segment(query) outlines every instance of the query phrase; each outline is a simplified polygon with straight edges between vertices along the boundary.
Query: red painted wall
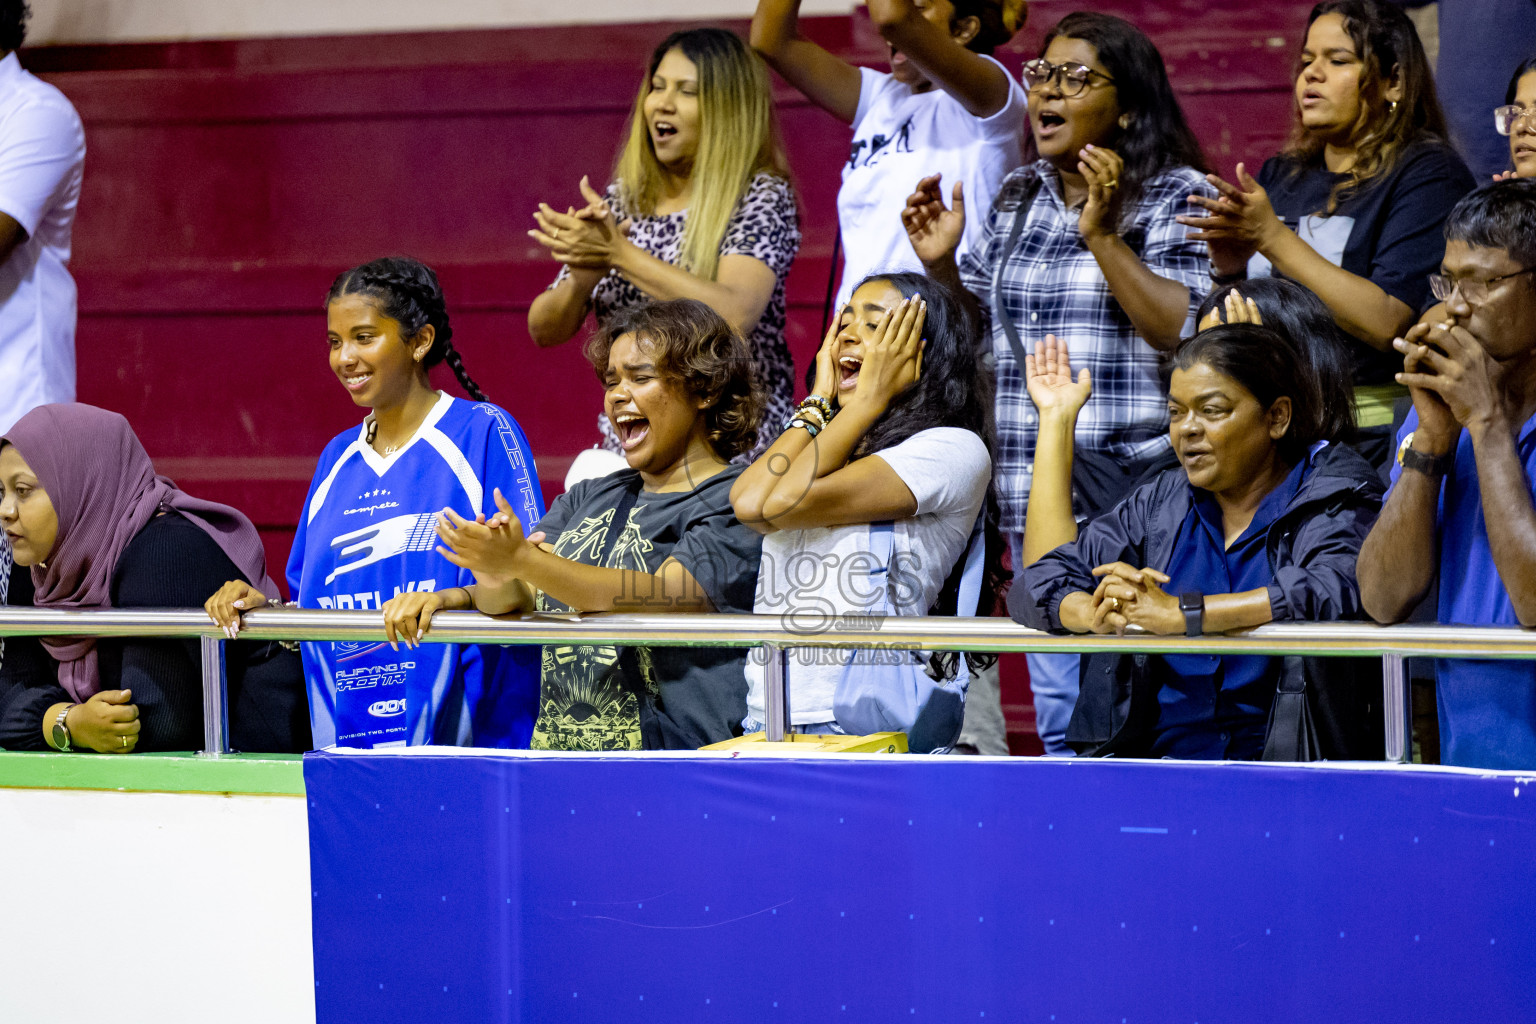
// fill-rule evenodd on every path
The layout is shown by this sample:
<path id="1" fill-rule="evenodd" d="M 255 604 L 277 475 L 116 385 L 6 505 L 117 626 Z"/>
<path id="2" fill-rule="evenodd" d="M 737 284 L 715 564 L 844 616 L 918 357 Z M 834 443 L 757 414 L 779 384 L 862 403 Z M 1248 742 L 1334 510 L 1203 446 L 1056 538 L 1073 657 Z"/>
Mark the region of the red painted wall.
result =
<path id="1" fill-rule="evenodd" d="M 673 26 L 655 24 L 204 43 L 40 48 L 23 52 L 23 61 L 69 94 L 87 125 L 88 157 L 72 266 L 80 288 L 79 399 L 125 413 L 164 472 L 195 493 L 241 507 L 264 529 L 274 567 L 282 565 L 317 455 L 328 439 L 361 418 L 327 369 L 320 301 L 336 272 L 379 255 L 408 252 L 440 271 L 465 363 L 487 393 L 518 417 L 538 454 L 547 494 L 556 494 L 570 456 L 593 442 L 600 391 L 576 344 L 539 351 L 525 331 L 527 304 L 553 277 L 555 267 L 525 235 L 536 202 L 572 203 L 582 173 L 604 181 L 650 48 Z M 1256 163 L 1275 151 L 1287 128 L 1291 66 L 1309 4 L 1149 3 L 1096 4 L 1135 21 L 1153 36 L 1208 153 L 1224 172 L 1240 157 Z M 834 201 L 848 130 L 780 84 L 779 109 L 804 208 L 805 245 L 789 280 L 791 347 L 802 370 L 815 350 L 836 222 Z M 886 49 L 861 15 L 806 20 L 806 29 L 847 58 L 881 66 Z M 1014 71 L 1071 3 L 1034 0 L 1026 32 L 1000 56 Z M 1024 696 L 1009 702 L 1020 724 Z"/>

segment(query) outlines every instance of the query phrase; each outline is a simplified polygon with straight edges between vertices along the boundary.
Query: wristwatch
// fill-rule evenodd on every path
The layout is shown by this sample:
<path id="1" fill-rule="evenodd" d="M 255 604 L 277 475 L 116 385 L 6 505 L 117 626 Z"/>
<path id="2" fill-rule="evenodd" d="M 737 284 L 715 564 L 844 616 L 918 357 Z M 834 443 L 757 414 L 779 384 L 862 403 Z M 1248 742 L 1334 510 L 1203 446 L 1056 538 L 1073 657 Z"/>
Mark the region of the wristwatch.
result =
<path id="1" fill-rule="evenodd" d="M 67 712 L 77 705 L 72 703 L 67 705 L 57 713 L 51 729 L 51 736 L 54 746 L 61 752 L 70 752 L 72 748 L 72 739 L 66 723 Z"/>
<path id="2" fill-rule="evenodd" d="M 1404 469 L 1417 471 L 1435 479 L 1445 476 L 1451 467 L 1452 460 L 1450 455 L 1432 456 L 1419 452 L 1411 446 L 1416 432 L 1410 432 L 1404 438 L 1399 447 L 1397 454 L 1397 463 Z"/>
<path id="3" fill-rule="evenodd" d="M 1179 600 L 1180 610 L 1184 617 L 1186 637 L 1198 637 L 1203 635 L 1203 619 L 1205 608 L 1205 597 L 1203 593 L 1196 591 L 1181 593 Z"/>

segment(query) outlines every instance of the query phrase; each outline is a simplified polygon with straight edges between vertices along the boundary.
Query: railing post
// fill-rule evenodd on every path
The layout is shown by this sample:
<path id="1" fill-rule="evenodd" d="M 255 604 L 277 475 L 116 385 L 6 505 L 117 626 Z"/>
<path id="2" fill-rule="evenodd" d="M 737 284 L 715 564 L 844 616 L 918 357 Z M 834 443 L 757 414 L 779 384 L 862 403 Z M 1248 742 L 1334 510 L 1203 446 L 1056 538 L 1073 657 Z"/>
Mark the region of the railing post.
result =
<path id="1" fill-rule="evenodd" d="M 1383 706 L 1385 730 L 1385 759 L 1390 762 L 1410 763 L 1412 754 L 1412 706 L 1410 685 L 1405 670 L 1403 655 L 1397 654 L 1387 654 L 1382 656 L 1384 693 Z"/>
<path id="2" fill-rule="evenodd" d="M 785 740 L 790 724 L 788 652 L 783 645 L 768 643 L 763 645 L 764 659 L 764 711 L 765 739 L 770 742 L 781 742 Z"/>
<path id="3" fill-rule="evenodd" d="M 218 757 L 229 753 L 227 703 L 227 684 L 224 641 L 205 635 L 200 638 L 203 698 L 204 747 L 200 754 L 205 757 Z"/>

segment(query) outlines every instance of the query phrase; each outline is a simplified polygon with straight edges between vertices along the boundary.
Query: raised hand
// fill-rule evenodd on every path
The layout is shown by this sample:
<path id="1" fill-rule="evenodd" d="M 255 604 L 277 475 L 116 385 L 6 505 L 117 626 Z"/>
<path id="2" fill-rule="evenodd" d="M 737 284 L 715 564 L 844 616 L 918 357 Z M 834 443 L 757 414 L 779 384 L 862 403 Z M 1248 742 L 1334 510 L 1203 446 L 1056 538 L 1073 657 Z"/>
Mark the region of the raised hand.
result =
<path id="1" fill-rule="evenodd" d="M 1045 341 L 1036 343 L 1034 355 L 1026 354 L 1024 372 L 1027 391 L 1042 416 L 1055 415 L 1074 420 L 1091 393 L 1090 371 L 1084 366 L 1073 379 L 1068 344 L 1053 335 L 1047 335 Z"/>
<path id="2" fill-rule="evenodd" d="M 956 181 L 952 193 L 952 207 L 945 207 L 941 186 L 941 175 L 932 175 L 919 181 L 913 194 L 909 196 L 901 217 L 909 239 L 920 261 L 926 266 L 932 266 L 954 256 L 964 232 L 966 217 L 962 182 Z"/>
<path id="3" fill-rule="evenodd" d="M 259 590 L 243 579 L 226 583 L 205 602 L 205 610 L 214 623 L 220 627 L 229 639 L 235 640 L 243 623 L 241 617 L 243 612 L 266 606 L 269 600 Z"/>
<path id="4" fill-rule="evenodd" d="M 1197 331 L 1202 331 L 1225 324 L 1249 323 L 1262 326 L 1263 320 L 1256 304 L 1250 299 L 1242 295 L 1236 288 L 1227 293 L 1222 303 L 1213 308 L 1197 325 Z"/>
<path id="5" fill-rule="evenodd" d="M 1088 185 L 1088 196 L 1079 217 L 1079 230 L 1086 242 L 1118 234 L 1119 197 L 1120 179 L 1124 166 L 1122 158 L 1111 149 L 1089 145 L 1079 152 L 1080 159 L 1077 167 Z"/>
<path id="6" fill-rule="evenodd" d="M 922 353 L 925 343 L 922 332 L 926 316 L 926 303 L 916 296 L 911 296 L 884 314 L 876 338 L 864 346 L 858 380 L 851 403 L 857 403 L 882 413 L 892 400 L 916 383 L 920 375 Z"/>

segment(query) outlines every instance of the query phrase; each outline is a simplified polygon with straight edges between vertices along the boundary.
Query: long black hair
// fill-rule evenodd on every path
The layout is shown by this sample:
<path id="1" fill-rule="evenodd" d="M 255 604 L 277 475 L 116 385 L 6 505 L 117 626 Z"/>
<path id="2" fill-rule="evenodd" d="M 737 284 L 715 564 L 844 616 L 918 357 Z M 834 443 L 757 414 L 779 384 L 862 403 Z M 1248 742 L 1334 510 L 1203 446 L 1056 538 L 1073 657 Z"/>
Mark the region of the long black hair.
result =
<path id="1" fill-rule="evenodd" d="M 977 357 L 979 326 L 965 305 L 944 285 L 923 274 L 906 272 L 870 274 L 853 291 L 872 281 L 884 281 L 905 296 L 918 296 L 927 304 L 920 378 L 913 386 L 891 401 L 885 412 L 866 433 L 852 457 L 861 458 L 895 446 L 923 430 L 939 427 L 956 427 L 977 433 L 995 460 L 995 435 L 993 423 L 993 377 Z M 1011 576 L 1001 563 L 1005 544 L 1000 528 L 1000 511 L 993 485 L 989 480 L 984 506 L 985 574 L 978 614 L 988 615 Z M 964 569 L 962 558 L 943 585 L 931 610 L 936 615 L 956 615 L 959 584 Z M 956 661 L 955 652 L 935 652 L 931 664 L 935 672 L 948 675 Z M 996 655 L 967 655 L 971 667 L 988 667 Z"/>
<path id="2" fill-rule="evenodd" d="M 1006 44 L 1023 25 L 1027 14 L 1027 3 L 1022 0 L 952 0 L 953 14 L 951 25 L 968 17 L 976 17 L 978 24 L 977 31 L 965 47 L 975 53 L 990 55 L 998 47 Z"/>
<path id="3" fill-rule="evenodd" d="M 1355 439 L 1356 428 L 1351 347 L 1328 307 L 1308 288 L 1290 280 L 1276 277 L 1262 277 L 1215 289 L 1204 301 L 1196 314 L 1196 323 L 1201 322 L 1212 311 L 1223 307 L 1227 294 L 1236 291 L 1254 302 L 1265 324 L 1291 343 L 1317 381 L 1319 402 L 1319 436 L 1347 444 Z"/>
<path id="4" fill-rule="evenodd" d="M 1536 70 L 1536 56 L 1532 56 L 1521 62 L 1516 68 L 1509 81 L 1504 102 L 1508 104 L 1514 103 L 1518 90 L 1519 81 L 1526 75 Z"/>
<path id="5" fill-rule="evenodd" d="M 1131 22 L 1111 15 L 1080 10 L 1064 16 L 1047 34 L 1041 46 L 1042 54 L 1057 37 L 1081 40 L 1093 46 L 1098 59 L 1113 79 L 1120 108 L 1127 122 L 1111 145 L 1125 163 L 1121 181 L 1122 209 L 1132 209 L 1147 180 L 1166 169 L 1185 165 L 1203 173 L 1210 169 L 1197 137 L 1189 125 L 1172 88 L 1163 59 L 1152 41 Z"/>
<path id="6" fill-rule="evenodd" d="M 382 314 L 401 323 L 402 339 L 409 343 L 428 323 L 434 328 L 434 341 L 421 363 L 426 369 L 445 361 L 467 393 L 477 401 L 489 401 L 464 368 L 462 358 L 452 343 L 453 330 L 450 324 L 443 293 L 436 275 L 430 267 L 410 257 L 386 257 L 374 260 L 344 272 L 336 278 L 326 297 L 326 306 L 343 295 L 360 294 L 376 299 Z"/>
<path id="7" fill-rule="evenodd" d="M 1329 433 L 1317 374 L 1290 340 L 1271 327 L 1244 323 L 1216 326 L 1186 339 L 1174 354 L 1174 367 L 1185 371 L 1202 364 L 1231 379 L 1250 392 L 1266 411 L 1281 397 L 1289 397 L 1292 411 L 1287 431 L 1275 444 L 1281 459 L 1289 466 L 1303 461 L 1312 445 L 1321 440 L 1338 441 Z"/>

